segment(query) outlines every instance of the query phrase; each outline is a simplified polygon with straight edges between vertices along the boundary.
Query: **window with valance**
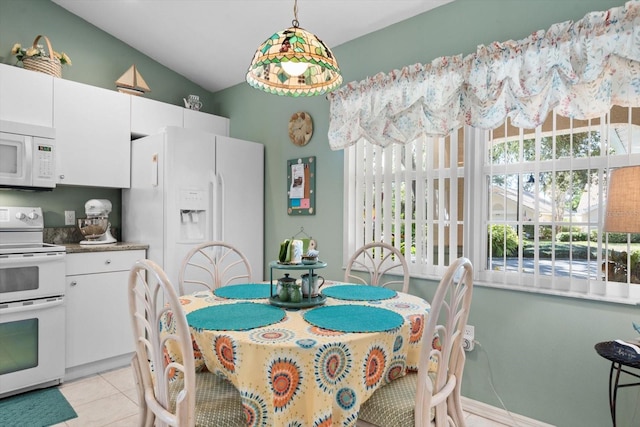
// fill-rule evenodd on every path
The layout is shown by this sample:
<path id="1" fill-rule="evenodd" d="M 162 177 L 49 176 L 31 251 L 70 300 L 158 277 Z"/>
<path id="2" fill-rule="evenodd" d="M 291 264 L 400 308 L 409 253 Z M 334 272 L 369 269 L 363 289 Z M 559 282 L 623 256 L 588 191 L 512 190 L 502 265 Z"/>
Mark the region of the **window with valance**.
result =
<path id="1" fill-rule="evenodd" d="M 601 230 L 608 169 L 640 162 L 640 1 L 628 1 L 624 6 L 589 14 L 577 22 L 558 23 L 523 40 L 499 42 L 479 47 L 473 55 L 437 58 L 429 64 L 417 64 L 349 84 L 330 94 L 329 144 L 333 150 L 345 149 L 345 258 L 362 244 L 380 239 L 403 249 L 415 276 L 437 278 L 451 259 L 463 254 L 473 259 L 479 282 L 533 291 L 634 303 L 640 299 L 628 255 L 624 277 L 609 275 L 605 266 L 614 252 L 634 253 L 636 236 L 630 235 L 615 247 Z M 583 275 L 577 242 L 585 236 L 587 273 Z M 581 198 L 586 216 L 577 215 Z"/>

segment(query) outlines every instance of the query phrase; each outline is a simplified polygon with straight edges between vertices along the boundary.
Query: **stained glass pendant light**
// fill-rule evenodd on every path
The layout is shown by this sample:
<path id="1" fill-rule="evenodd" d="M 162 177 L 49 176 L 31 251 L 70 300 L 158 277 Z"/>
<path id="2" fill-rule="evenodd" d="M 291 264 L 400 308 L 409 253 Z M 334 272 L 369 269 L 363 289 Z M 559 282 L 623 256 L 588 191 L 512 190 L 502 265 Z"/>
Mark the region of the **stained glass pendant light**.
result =
<path id="1" fill-rule="evenodd" d="M 253 87 L 272 94 L 296 97 L 322 95 L 339 87 L 342 82 L 342 78 L 338 64 L 331 50 L 315 35 L 299 27 L 297 16 L 297 0 L 294 2 L 294 19 L 291 27 L 275 33 L 259 46 L 250 65 L 246 78 L 247 82 Z"/>

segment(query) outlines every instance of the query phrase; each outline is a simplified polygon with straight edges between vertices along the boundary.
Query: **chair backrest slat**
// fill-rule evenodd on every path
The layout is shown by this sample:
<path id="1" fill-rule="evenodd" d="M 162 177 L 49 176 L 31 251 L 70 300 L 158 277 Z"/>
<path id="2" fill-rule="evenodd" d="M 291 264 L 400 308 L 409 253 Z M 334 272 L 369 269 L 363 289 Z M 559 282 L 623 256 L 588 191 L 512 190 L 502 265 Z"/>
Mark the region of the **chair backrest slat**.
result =
<path id="1" fill-rule="evenodd" d="M 434 342 L 433 346 L 423 345 L 419 362 L 416 397 L 416 420 L 430 420 L 429 411 L 435 406 L 435 425 L 446 425 L 448 415 L 460 413 L 450 407 L 447 411 L 447 404 L 454 405 L 459 400 L 459 396 L 452 400 L 451 396 L 455 393 L 459 393 L 466 358 L 462 341 L 470 310 L 473 286 L 473 266 L 467 258 L 458 258 L 450 264 L 440 282 L 432 299 L 427 321 L 423 334 L 423 343 Z M 435 373 L 429 373 L 429 368 L 432 364 L 437 366 Z M 456 425 L 461 421 L 455 419 Z"/>
<path id="2" fill-rule="evenodd" d="M 191 336 L 185 315 L 173 286 L 162 269 L 151 260 L 138 260 L 131 269 L 128 281 L 129 309 L 135 341 L 134 371 L 144 390 L 144 410 L 153 412 L 156 425 L 191 426 L 195 425 L 195 366 Z M 170 387 L 175 387 L 179 378 L 182 389 L 177 394 L 175 409 L 172 409 Z M 153 417 L 146 413 L 143 422 L 148 424 Z M 171 346 L 171 357 L 166 347 Z"/>
<path id="3" fill-rule="evenodd" d="M 394 284 L 401 284 L 401 291 L 406 293 L 409 289 L 410 276 L 407 261 L 400 251 L 392 245 L 381 242 L 372 242 L 361 247 L 353 254 L 347 264 L 344 280 L 345 282 L 360 283 L 376 286 L 387 287 Z M 365 271 L 369 278 L 364 278 L 360 275 L 356 274 L 358 270 Z M 400 276 L 399 280 L 390 277 L 392 276 Z"/>
<path id="4" fill-rule="evenodd" d="M 194 287 L 208 289 L 212 291 L 218 288 L 243 279 L 250 284 L 252 277 L 252 271 L 248 260 L 245 255 L 232 245 L 219 241 L 210 241 L 198 245 L 192 248 L 183 259 L 178 278 L 179 294 L 184 295 L 192 291 Z"/>

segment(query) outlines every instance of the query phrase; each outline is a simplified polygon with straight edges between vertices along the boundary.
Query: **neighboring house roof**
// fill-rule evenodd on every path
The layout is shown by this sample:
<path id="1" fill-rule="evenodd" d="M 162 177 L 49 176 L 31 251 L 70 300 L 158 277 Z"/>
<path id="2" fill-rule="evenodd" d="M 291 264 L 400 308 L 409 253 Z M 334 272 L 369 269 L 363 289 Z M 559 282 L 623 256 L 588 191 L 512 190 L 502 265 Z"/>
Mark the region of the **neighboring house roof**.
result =
<path id="1" fill-rule="evenodd" d="M 536 210 L 536 200 L 538 203 L 538 212 L 542 215 L 552 215 L 552 203 L 546 199 L 531 192 L 525 191 L 523 190 L 521 195 L 522 197 L 522 205 L 532 210 Z M 517 190 L 495 185 L 491 187 L 492 201 L 494 197 L 502 198 L 504 201 L 505 195 L 507 200 L 513 203 L 517 203 L 518 198 L 518 194 Z"/>
<path id="2" fill-rule="evenodd" d="M 600 207 L 606 205 L 606 197 L 603 195 L 601 196 L 601 192 L 599 184 L 592 183 L 591 185 L 588 184 L 585 188 L 581 196 L 576 212 L 584 222 L 597 222 L 599 218 Z M 602 200 L 599 199 L 602 197 Z"/>

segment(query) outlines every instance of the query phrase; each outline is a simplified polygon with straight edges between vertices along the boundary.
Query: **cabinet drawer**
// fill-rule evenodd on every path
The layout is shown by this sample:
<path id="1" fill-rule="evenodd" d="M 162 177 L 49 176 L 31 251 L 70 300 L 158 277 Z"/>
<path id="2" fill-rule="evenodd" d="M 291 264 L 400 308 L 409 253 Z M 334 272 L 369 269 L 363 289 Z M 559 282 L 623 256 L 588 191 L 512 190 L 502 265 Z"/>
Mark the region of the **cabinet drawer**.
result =
<path id="1" fill-rule="evenodd" d="M 138 259 L 145 258 L 145 250 L 129 250 L 127 251 L 113 251 L 67 254 L 66 259 L 66 275 L 88 274 L 129 270 Z"/>

